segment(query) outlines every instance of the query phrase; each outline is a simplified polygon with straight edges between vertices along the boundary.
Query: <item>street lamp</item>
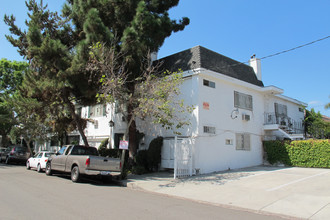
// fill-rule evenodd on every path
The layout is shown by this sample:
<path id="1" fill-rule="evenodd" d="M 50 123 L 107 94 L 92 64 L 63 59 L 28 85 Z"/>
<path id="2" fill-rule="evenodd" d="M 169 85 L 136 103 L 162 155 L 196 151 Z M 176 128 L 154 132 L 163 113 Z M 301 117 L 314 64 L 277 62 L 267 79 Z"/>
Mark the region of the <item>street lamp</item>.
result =
<path id="1" fill-rule="evenodd" d="M 114 127 L 115 125 L 114 121 L 110 120 L 112 121 L 109 121 L 109 125 L 110 127 Z"/>

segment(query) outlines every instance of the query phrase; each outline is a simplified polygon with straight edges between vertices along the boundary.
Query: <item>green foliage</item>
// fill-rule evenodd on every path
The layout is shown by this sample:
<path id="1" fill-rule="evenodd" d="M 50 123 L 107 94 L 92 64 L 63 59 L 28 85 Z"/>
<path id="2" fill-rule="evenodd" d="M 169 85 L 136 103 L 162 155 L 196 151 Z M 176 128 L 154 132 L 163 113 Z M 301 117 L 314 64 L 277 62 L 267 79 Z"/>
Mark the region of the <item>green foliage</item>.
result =
<path id="1" fill-rule="evenodd" d="M 278 162 L 288 165 L 291 165 L 290 158 L 289 160 L 286 144 L 291 142 L 286 141 L 280 141 L 276 140 L 278 141 L 264 141 L 263 144 L 264 149 L 266 153 L 267 161 L 272 164 L 274 164 Z"/>
<path id="2" fill-rule="evenodd" d="M 113 96 L 113 92 L 120 94 L 122 90 L 126 90 L 125 101 L 134 95 L 135 79 L 139 77 L 145 65 L 146 56 L 149 51 L 157 51 L 172 33 L 183 30 L 189 23 L 189 19 L 185 17 L 178 21 L 170 19 L 168 11 L 178 4 L 179 0 L 165 1 L 161 0 L 145 1 L 140 0 L 134 1 L 109 1 L 99 0 L 87 1 L 83 0 L 67 1 L 63 8 L 61 15 L 50 11 L 46 7 L 34 0 L 29 0 L 26 4 L 29 11 L 29 19 L 26 23 L 28 32 L 23 31 L 15 25 L 15 17 L 5 15 L 4 21 L 10 28 L 11 34 L 17 37 L 6 36 L 9 41 L 16 47 L 21 55 L 31 62 L 31 71 L 25 79 L 24 94 L 29 97 L 38 99 L 43 105 L 48 107 L 47 115 L 51 116 L 55 112 L 57 116 L 71 116 L 86 145 L 88 145 L 87 139 L 84 134 L 83 127 L 80 117 L 75 114 L 75 105 L 80 104 L 84 106 L 93 105 L 99 100 L 103 99 L 102 94 L 96 97 L 102 84 L 101 79 L 105 80 L 104 74 L 101 69 L 92 69 L 87 67 L 90 60 L 96 57 L 91 51 L 96 43 L 100 43 L 111 47 L 118 62 L 125 65 L 124 71 L 120 68 L 111 73 L 116 74 L 126 73 L 124 80 L 114 81 L 115 89 L 110 90 L 109 96 Z M 128 102 L 128 117 L 130 132 L 130 147 L 131 155 L 136 154 L 135 121 L 132 112 L 137 105 L 133 102 Z M 159 115 L 155 119 L 161 123 L 169 124 L 167 119 L 163 120 Z M 165 110 L 169 109 L 167 102 L 159 108 Z M 172 111 L 165 111 L 167 116 L 172 116 Z M 55 117 L 55 122 L 61 117 Z M 108 59 L 99 59 L 106 62 Z M 164 97 L 164 93 L 159 95 Z"/>
<path id="3" fill-rule="evenodd" d="M 144 166 L 140 166 L 136 165 L 138 166 L 133 166 L 131 172 L 134 174 L 141 175 L 147 173 L 148 173 L 148 169 L 147 171 Z"/>
<path id="4" fill-rule="evenodd" d="M 194 110 L 192 106 L 187 106 L 184 104 L 184 100 L 178 100 L 178 96 L 180 95 L 180 91 L 179 87 L 183 81 L 183 74 L 181 71 L 177 72 L 169 72 L 167 71 L 158 75 L 156 70 L 152 70 L 149 72 L 145 72 L 138 81 L 137 79 L 134 96 L 132 98 L 136 107 L 133 112 L 135 117 L 142 119 L 150 118 L 153 123 L 160 125 L 166 129 L 172 129 L 175 133 L 179 133 L 178 130 L 183 127 L 189 125 L 189 121 L 186 113 L 190 113 Z"/>
<path id="5" fill-rule="evenodd" d="M 148 150 L 140 150 L 135 157 L 135 162 L 137 166 L 140 166 L 145 168 L 145 170 L 149 170 L 148 161 Z"/>
<path id="6" fill-rule="evenodd" d="M 100 145 L 98 149 L 98 150 L 105 149 L 106 149 L 109 142 L 109 139 L 107 138 L 103 140 Z"/>
<path id="7" fill-rule="evenodd" d="M 10 61 L 6 59 L 1 59 L 0 62 L 0 92 L 1 96 L 12 95 L 17 91 L 18 87 L 22 84 L 23 78 L 24 75 L 28 67 L 28 63 L 24 62 L 12 61 Z"/>
<path id="8" fill-rule="evenodd" d="M 0 134 L 2 138 L 1 146 L 4 147 L 8 145 L 8 141 L 7 136 L 10 132 L 14 125 L 19 123 L 16 117 L 12 105 L 8 101 L 14 94 L 18 92 L 19 85 L 21 86 L 23 78 L 28 67 L 28 63 L 24 62 L 10 61 L 5 59 L 1 59 L 0 62 Z"/>
<path id="9" fill-rule="evenodd" d="M 27 143 L 30 152 L 31 151 L 30 146 L 33 141 L 38 141 L 40 144 L 48 140 L 48 134 L 51 132 L 50 127 L 44 124 L 42 118 L 42 114 L 37 114 L 34 110 L 35 107 L 40 105 L 35 99 L 27 98 L 22 97 L 20 93 L 16 93 L 5 101 L 10 105 L 12 109 L 15 113 L 15 120 L 19 123 L 12 128 L 11 139 L 16 139 L 22 136 Z"/>
<path id="10" fill-rule="evenodd" d="M 316 111 L 312 108 L 309 112 L 309 110 L 306 110 L 306 114 L 304 122 L 305 122 L 305 128 L 307 135 L 313 138 L 319 139 L 330 138 L 330 123 L 323 120 L 320 112 L 314 112 Z"/>
<path id="11" fill-rule="evenodd" d="M 108 142 L 109 141 L 108 138 L 106 139 L 104 139 L 101 143 L 98 149 L 100 156 L 106 157 L 117 158 L 121 158 L 121 151 L 123 150 L 117 149 L 111 149 L 107 148 Z"/>
<path id="12" fill-rule="evenodd" d="M 153 170 L 157 170 L 160 162 L 161 162 L 161 150 L 163 143 L 163 137 L 156 137 L 158 138 L 153 139 L 150 144 L 148 149 L 147 156 L 149 169 Z"/>
<path id="13" fill-rule="evenodd" d="M 290 142 L 288 141 L 284 142 L 280 141 L 264 141 L 264 149 L 267 154 L 267 160 L 272 164 L 279 162 L 289 166 L 308 167 L 313 167 L 330 168 L 330 140 L 307 140 L 305 141 L 294 141 Z"/>
<path id="14" fill-rule="evenodd" d="M 325 105 L 325 109 L 330 109 L 330 102 Z M 330 99 L 330 96 L 329 97 Z"/>

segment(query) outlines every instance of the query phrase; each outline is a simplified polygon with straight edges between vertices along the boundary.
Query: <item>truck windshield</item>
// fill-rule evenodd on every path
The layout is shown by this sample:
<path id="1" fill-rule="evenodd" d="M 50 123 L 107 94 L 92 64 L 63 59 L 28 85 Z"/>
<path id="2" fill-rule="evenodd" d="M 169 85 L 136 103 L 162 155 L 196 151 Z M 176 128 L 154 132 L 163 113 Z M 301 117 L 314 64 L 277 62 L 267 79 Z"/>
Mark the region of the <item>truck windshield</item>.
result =
<path id="1" fill-rule="evenodd" d="M 78 146 L 76 146 L 72 149 L 71 154 L 72 155 L 89 155 L 98 156 L 98 152 L 96 148 L 92 147 Z"/>

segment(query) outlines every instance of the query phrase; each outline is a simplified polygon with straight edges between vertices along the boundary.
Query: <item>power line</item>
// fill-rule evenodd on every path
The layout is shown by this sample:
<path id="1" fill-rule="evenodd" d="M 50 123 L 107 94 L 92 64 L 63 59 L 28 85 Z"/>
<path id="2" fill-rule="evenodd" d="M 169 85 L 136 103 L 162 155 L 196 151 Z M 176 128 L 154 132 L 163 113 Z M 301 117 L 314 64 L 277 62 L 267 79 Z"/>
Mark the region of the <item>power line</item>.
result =
<path id="1" fill-rule="evenodd" d="M 259 58 L 257 59 L 261 59 L 260 60 L 269 58 L 275 56 L 285 53 L 301 48 L 315 43 L 330 38 L 330 34 L 329 36 L 324 37 L 310 42 L 293 48 L 279 52 L 269 55 Z M 234 66 L 242 64 L 246 64 L 250 62 L 248 61 L 244 62 L 242 62 L 235 64 L 229 66 Z"/>
<path id="2" fill-rule="evenodd" d="M 264 59 L 275 56 L 285 53 L 301 48 L 315 43 L 326 39 L 329 38 L 330 38 L 330 36 L 326 36 L 326 37 L 316 40 L 313 41 L 299 46 L 286 50 L 273 54 L 259 58 L 260 60 L 263 59 Z"/>

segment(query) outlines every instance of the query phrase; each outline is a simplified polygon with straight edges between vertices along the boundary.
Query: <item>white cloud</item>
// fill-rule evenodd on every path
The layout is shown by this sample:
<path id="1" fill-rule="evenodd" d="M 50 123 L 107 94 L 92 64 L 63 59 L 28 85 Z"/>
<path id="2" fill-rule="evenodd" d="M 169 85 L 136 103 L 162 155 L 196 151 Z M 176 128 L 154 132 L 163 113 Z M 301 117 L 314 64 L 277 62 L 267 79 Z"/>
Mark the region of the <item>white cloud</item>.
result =
<path id="1" fill-rule="evenodd" d="M 316 101 L 312 101 L 308 102 L 308 105 L 314 105 L 312 106 L 318 105 L 322 105 L 324 104 L 320 101 L 314 100 Z"/>

